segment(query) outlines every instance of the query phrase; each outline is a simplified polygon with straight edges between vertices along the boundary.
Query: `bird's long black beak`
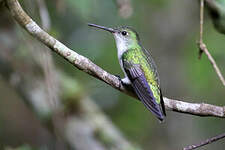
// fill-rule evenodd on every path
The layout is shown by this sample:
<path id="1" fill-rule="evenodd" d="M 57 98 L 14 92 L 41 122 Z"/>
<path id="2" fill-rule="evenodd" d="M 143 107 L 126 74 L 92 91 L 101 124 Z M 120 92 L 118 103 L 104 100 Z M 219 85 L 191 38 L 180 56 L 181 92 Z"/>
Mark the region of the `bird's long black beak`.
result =
<path id="1" fill-rule="evenodd" d="M 108 31 L 112 33 L 115 33 L 117 31 L 115 29 L 111 28 L 109 28 L 102 26 L 94 24 L 88 23 L 88 26 L 94 27 Z"/>

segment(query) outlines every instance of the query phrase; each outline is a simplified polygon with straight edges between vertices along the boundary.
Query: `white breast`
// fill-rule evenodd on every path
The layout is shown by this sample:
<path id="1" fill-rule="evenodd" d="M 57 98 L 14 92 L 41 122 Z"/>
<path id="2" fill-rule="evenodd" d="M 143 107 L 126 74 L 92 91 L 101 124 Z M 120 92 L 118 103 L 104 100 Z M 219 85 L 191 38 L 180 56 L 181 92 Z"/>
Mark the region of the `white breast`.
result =
<path id="1" fill-rule="evenodd" d="M 126 43 L 123 38 L 117 35 L 114 35 L 114 36 L 116 43 L 117 48 L 117 52 L 119 63 L 121 67 L 122 71 L 123 70 L 125 77 L 127 77 L 126 72 L 124 70 L 122 61 L 122 57 L 123 53 L 127 50 L 127 46 Z"/>

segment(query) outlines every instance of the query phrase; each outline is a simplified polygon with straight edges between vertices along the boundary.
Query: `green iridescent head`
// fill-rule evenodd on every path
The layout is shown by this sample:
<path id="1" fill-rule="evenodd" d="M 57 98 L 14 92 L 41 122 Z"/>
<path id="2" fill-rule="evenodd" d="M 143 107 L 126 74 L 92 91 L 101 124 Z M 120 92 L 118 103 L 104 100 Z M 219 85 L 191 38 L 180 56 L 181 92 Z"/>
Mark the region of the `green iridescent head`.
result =
<path id="1" fill-rule="evenodd" d="M 93 24 L 87 24 L 90 26 L 105 30 L 111 32 L 113 34 L 116 41 L 116 42 L 118 49 L 123 49 L 123 50 L 136 47 L 139 46 L 139 42 L 140 40 L 138 35 L 136 31 L 130 27 L 125 26 L 116 28 L 108 28 L 106 27 Z"/>

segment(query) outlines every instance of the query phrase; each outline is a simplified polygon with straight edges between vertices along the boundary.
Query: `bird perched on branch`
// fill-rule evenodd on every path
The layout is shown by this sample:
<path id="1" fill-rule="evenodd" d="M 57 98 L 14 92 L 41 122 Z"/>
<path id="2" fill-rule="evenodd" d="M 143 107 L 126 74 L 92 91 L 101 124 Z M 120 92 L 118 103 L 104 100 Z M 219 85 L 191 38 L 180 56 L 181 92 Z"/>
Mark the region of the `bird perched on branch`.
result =
<path id="1" fill-rule="evenodd" d="M 110 28 L 105 27 L 93 24 L 87 24 L 90 26 L 105 30 L 111 32 L 114 36 L 116 42 L 117 48 L 118 57 L 120 65 L 125 75 L 125 78 L 121 79 L 122 84 L 132 85 L 133 88 L 137 96 L 141 101 L 147 108 L 149 110 L 161 121 L 163 121 L 165 116 L 166 116 L 162 93 L 160 87 L 159 75 L 156 69 L 156 66 L 149 52 L 141 46 L 139 37 L 136 31 L 130 27 Z"/>
<path id="2" fill-rule="evenodd" d="M 205 0 L 206 5 L 208 10 L 209 10 L 210 16 L 213 22 L 214 26 L 218 32 L 225 34 L 225 0 Z"/>

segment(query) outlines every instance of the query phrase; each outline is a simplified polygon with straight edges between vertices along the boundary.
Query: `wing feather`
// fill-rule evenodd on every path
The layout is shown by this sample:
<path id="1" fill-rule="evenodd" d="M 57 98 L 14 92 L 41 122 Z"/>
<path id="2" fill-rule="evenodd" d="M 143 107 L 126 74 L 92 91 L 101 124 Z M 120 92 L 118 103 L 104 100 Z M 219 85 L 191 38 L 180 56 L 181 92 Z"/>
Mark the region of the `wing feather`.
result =
<path id="1" fill-rule="evenodd" d="M 142 47 L 143 53 L 145 54 L 147 61 L 154 73 L 155 78 L 158 84 L 160 85 L 160 83 L 159 76 L 157 71 L 157 67 L 149 51 Z"/>
<path id="2" fill-rule="evenodd" d="M 156 101 L 152 91 L 145 77 L 140 65 L 136 64 L 128 63 L 130 62 L 123 61 L 124 67 L 126 69 L 124 69 L 128 76 L 131 81 L 132 85 L 133 88 L 138 97 L 145 106 L 154 114 L 155 114 L 158 119 L 163 120 L 164 117 L 161 110 L 160 106 Z"/>

